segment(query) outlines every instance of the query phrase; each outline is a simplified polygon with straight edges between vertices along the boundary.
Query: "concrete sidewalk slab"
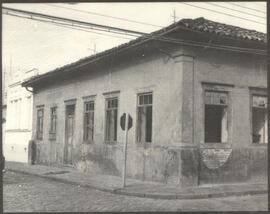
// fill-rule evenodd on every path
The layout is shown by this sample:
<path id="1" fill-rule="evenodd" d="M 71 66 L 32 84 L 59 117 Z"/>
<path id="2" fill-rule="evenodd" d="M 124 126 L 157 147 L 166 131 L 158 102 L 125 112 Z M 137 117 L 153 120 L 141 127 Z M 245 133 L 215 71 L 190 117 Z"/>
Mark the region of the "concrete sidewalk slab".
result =
<path id="1" fill-rule="evenodd" d="M 24 163 L 12 162 L 6 162 L 6 169 L 11 171 L 33 175 L 75 185 L 78 185 L 112 193 L 131 196 L 152 198 L 161 199 L 194 199 L 215 197 L 238 196 L 242 195 L 263 194 L 268 192 L 266 183 L 242 183 L 218 185 L 208 185 L 193 187 L 182 188 L 178 186 L 153 182 L 148 182 L 132 179 L 127 179 L 125 188 L 122 188 L 122 181 L 121 177 L 109 175 L 96 174 L 94 175 L 81 172 L 71 167 L 58 167 L 39 165 L 29 165 Z"/>

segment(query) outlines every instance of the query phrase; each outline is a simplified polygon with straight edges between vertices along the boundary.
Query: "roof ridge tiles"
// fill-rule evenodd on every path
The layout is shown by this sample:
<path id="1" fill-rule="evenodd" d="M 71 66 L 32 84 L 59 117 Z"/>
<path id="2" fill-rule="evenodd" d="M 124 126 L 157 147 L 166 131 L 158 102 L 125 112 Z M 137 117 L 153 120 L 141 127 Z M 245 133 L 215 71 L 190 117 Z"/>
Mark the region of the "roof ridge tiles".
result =
<path id="1" fill-rule="evenodd" d="M 239 35 L 237 36 L 236 37 L 240 39 L 243 38 L 247 38 L 250 40 L 256 40 L 260 42 L 262 41 L 266 43 L 267 35 L 264 33 L 254 30 L 244 28 L 237 26 L 221 23 L 206 19 L 203 17 L 198 17 L 200 18 L 192 19 L 185 19 L 179 21 L 179 23 L 182 21 L 189 20 L 189 22 L 186 26 L 193 29 L 201 31 L 203 28 L 199 26 L 202 25 L 212 29 L 216 27 L 217 29 L 225 31 L 230 31 L 230 33 L 229 35 L 224 34 L 227 36 L 230 37 L 230 34 L 232 35 L 231 37 L 235 37 L 235 35 Z M 207 31 L 207 32 L 219 34 L 219 32 L 215 31 L 209 32 L 211 31 Z M 244 34 L 246 35 L 240 35 L 239 33 Z"/>

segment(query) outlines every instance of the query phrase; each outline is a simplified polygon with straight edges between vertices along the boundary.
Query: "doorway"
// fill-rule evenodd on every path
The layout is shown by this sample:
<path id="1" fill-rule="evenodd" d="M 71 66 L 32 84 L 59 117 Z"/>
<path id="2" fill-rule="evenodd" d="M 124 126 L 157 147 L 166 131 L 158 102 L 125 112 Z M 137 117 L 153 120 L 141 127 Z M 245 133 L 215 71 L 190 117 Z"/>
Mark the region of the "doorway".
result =
<path id="1" fill-rule="evenodd" d="M 74 134 L 75 116 L 75 104 L 71 104 L 73 105 L 66 105 L 66 111 L 65 130 L 65 136 L 64 155 L 64 164 L 72 164 L 72 158 L 73 144 Z"/>

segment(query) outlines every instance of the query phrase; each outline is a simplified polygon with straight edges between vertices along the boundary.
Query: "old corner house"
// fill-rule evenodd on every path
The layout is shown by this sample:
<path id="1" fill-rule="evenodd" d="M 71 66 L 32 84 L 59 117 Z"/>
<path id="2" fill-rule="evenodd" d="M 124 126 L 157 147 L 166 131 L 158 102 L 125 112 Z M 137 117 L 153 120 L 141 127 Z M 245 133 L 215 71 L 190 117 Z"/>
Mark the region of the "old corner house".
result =
<path id="1" fill-rule="evenodd" d="M 178 184 L 186 186 L 212 183 L 266 181 L 267 171 L 267 136 L 266 85 L 266 34 L 199 18 L 197 19 L 185 19 L 153 33 L 148 36 L 144 36 L 114 48 L 80 60 L 47 73 L 30 79 L 23 83 L 23 87 L 32 87 L 34 92 L 33 101 L 34 108 L 33 119 L 33 138 L 37 144 L 37 162 L 45 164 L 71 164 L 82 170 L 91 173 L 103 173 L 120 175 L 122 167 L 124 132 L 120 129 L 119 117 L 126 112 L 132 116 L 134 122 L 128 136 L 127 169 L 128 177 Z"/>

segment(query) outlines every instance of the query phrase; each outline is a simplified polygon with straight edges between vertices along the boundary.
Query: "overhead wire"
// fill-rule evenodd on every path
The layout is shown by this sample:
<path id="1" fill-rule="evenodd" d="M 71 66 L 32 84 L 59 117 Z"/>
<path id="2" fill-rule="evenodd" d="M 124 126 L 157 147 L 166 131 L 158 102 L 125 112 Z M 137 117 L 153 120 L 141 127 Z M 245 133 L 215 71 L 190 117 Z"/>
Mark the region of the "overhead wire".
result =
<path id="1" fill-rule="evenodd" d="M 235 5 L 233 6 L 238 6 L 238 7 L 247 9 L 261 13 L 266 14 L 266 12 L 252 8 L 241 5 L 235 4 L 237 3 L 229 2 L 225 2 L 228 4 Z"/>
<path id="2" fill-rule="evenodd" d="M 180 44 L 185 45 L 190 45 L 192 46 L 213 48 L 223 50 L 228 50 L 242 52 L 251 53 L 255 54 L 266 55 L 266 51 L 257 49 L 244 48 L 232 46 L 228 46 L 218 45 L 206 43 L 190 41 L 186 40 L 182 40 L 171 38 L 161 36 L 157 35 L 151 35 L 151 34 L 142 33 L 142 36 L 149 39 L 154 39 L 162 41 Z M 29 17 L 15 15 L 10 13 L 7 13 L 7 15 L 11 15 L 19 17 L 43 22 L 50 23 L 55 23 L 53 20 L 49 21 L 38 19 L 34 18 L 33 16 Z M 75 24 L 70 25 L 62 23 L 57 23 L 59 25 L 70 26 L 74 27 L 74 25 Z M 89 29 L 89 28 L 81 26 L 75 26 L 76 27 Z M 135 35 L 129 34 L 128 33 L 124 35 L 133 36 L 137 37 Z M 109 32 L 104 30 L 98 29 L 92 29 L 95 30 L 99 30 L 107 32 Z M 118 33 L 116 32 L 111 32 L 114 33 Z"/>
<path id="3" fill-rule="evenodd" d="M 64 22 L 76 23 L 82 25 L 87 25 L 92 27 L 90 28 L 105 28 L 110 32 L 114 32 L 116 31 L 128 33 L 130 34 L 141 35 L 145 34 L 145 33 L 138 31 L 127 29 L 120 28 L 111 26 L 98 24 L 94 23 L 86 22 L 72 19 L 60 17 L 39 13 L 28 11 L 11 8 L 5 7 L 3 7 L 1 8 L 7 11 L 6 13 L 8 14 L 10 12 L 20 13 L 30 15 L 31 17 L 35 16 L 43 18 L 48 18 L 52 20 L 56 20 Z"/>
<path id="4" fill-rule="evenodd" d="M 88 29 L 89 30 L 84 30 L 80 28 L 84 28 L 86 27 L 80 26 L 74 26 L 62 23 L 58 23 L 50 21 L 43 20 L 35 18 L 31 18 L 17 15 L 13 14 L 8 13 L 10 14 L 5 14 L 3 15 L 8 15 L 16 17 L 28 19 L 41 22 L 45 23 L 52 24 L 63 27 L 67 28 L 80 30 L 86 32 L 102 35 L 118 38 L 127 39 L 127 40 L 129 39 L 133 39 L 131 38 L 121 37 L 119 36 L 104 34 L 96 32 L 94 32 L 90 30 L 89 29 L 89 28 L 85 28 Z M 108 31 L 96 29 L 94 30 L 106 32 Z M 123 34 L 123 35 L 132 36 L 134 35 Z"/>
<path id="5" fill-rule="evenodd" d="M 265 15 L 264 17 L 262 16 L 255 15 L 251 13 L 240 11 L 242 10 L 239 10 L 227 7 L 216 4 L 215 3 L 205 2 L 207 4 L 222 8 L 234 11 L 245 14 L 256 17 L 261 18 L 266 20 L 266 19 Z"/>
<path id="6" fill-rule="evenodd" d="M 202 6 L 197 6 L 187 3 L 183 2 L 179 2 L 179 3 L 191 6 L 192 7 L 193 7 L 206 10 L 209 11 L 219 14 L 221 14 L 232 17 L 240 19 L 251 22 L 263 25 L 267 25 L 265 23 L 259 22 L 249 19 L 243 18 L 244 17 L 237 16 L 230 14 L 214 10 L 208 8 L 200 7 Z"/>
<path id="7" fill-rule="evenodd" d="M 88 32 L 96 34 L 108 36 L 112 37 L 125 39 L 129 40 L 133 38 L 119 37 L 121 36 L 119 36 L 104 34 L 96 32 L 91 31 L 89 28 L 86 28 L 82 26 L 68 25 L 68 24 L 52 22 L 53 21 L 48 21 L 31 17 L 29 17 L 21 16 L 9 13 L 8 14 L 4 14 L 4 15 L 8 15 L 16 17 L 28 19 L 45 23 L 52 24 L 63 27 L 67 28 L 80 30 L 86 32 Z M 98 29 L 94 29 L 98 31 L 109 32 L 107 31 Z M 123 32 L 121 35 L 133 36 L 135 35 L 123 34 Z M 89 30 L 85 30 L 81 29 L 82 28 L 87 29 Z M 112 32 L 110 33 L 114 33 L 116 32 Z M 119 32 L 118 34 L 120 34 Z"/>
<path id="8" fill-rule="evenodd" d="M 54 23 L 53 24 L 57 25 L 55 26 L 63 27 L 69 29 L 73 29 L 85 32 L 88 32 L 94 34 L 105 36 L 117 38 L 128 40 L 134 39 L 132 38 L 130 38 L 118 36 L 106 34 L 98 32 L 90 31 L 92 30 L 81 29 L 81 27 L 77 26 L 74 27 L 70 26 L 66 26 L 62 24 Z"/>
<path id="9" fill-rule="evenodd" d="M 52 7 L 54 7 L 61 8 L 74 11 L 83 13 L 95 15 L 109 18 L 125 21 L 133 23 L 141 24 L 155 27 L 161 27 L 161 28 L 165 26 L 163 26 L 157 25 L 149 23 L 137 21 L 129 19 L 119 17 L 111 16 L 103 14 L 90 11 L 83 10 L 79 9 L 70 8 L 62 6 L 49 4 L 45 4 Z"/>

